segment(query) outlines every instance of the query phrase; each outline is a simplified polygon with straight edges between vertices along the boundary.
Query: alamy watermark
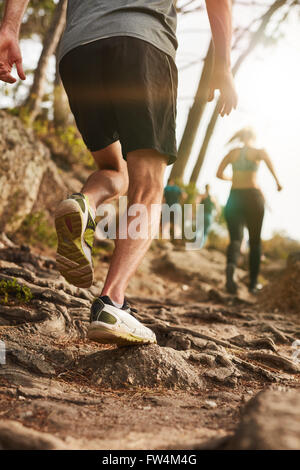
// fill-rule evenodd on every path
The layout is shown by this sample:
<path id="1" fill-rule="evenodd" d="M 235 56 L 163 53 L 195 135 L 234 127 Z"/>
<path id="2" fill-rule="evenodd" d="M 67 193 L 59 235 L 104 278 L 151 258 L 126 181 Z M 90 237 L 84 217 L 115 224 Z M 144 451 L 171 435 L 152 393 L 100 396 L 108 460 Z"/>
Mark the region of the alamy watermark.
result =
<path id="1" fill-rule="evenodd" d="M 100 219 L 97 226 L 97 236 L 102 239 L 129 239 L 136 240 L 141 239 L 145 240 L 150 239 L 171 239 L 171 230 L 173 227 L 173 238 L 179 240 L 185 240 L 185 248 L 188 250 L 198 250 L 203 246 L 204 230 L 204 204 L 186 204 L 182 205 L 177 203 L 170 206 L 166 204 L 152 204 L 150 208 L 142 204 L 127 205 L 127 196 L 119 197 L 118 208 L 113 204 L 105 204 L 100 206 L 97 211 L 97 218 Z"/>

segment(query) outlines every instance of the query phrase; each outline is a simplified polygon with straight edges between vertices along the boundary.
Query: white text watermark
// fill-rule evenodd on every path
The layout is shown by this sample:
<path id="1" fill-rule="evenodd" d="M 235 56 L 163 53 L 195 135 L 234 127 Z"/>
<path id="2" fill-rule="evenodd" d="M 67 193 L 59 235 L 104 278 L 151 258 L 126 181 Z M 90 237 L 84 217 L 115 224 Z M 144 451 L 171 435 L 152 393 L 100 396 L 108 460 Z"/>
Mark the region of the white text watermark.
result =
<path id="1" fill-rule="evenodd" d="M 134 240 L 163 239 L 171 240 L 169 239 L 185 240 L 185 248 L 188 250 L 198 250 L 203 246 L 204 232 L 204 204 L 186 204 L 182 205 L 177 203 L 170 206 L 166 204 L 151 204 L 150 207 L 142 204 L 135 204 L 128 206 L 127 196 L 119 197 L 118 206 L 111 204 L 105 204 L 100 206 L 97 211 L 97 217 L 99 221 L 97 225 L 97 237 L 100 239 L 130 239 Z"/>

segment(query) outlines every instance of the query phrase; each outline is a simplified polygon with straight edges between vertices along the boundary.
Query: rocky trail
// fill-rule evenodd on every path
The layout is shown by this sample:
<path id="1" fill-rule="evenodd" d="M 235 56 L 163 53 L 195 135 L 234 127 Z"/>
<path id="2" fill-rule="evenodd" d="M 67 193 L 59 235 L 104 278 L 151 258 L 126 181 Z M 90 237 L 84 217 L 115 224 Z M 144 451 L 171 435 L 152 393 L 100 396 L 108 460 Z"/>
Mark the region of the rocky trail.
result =
<path id="1" fill-rule="evenodd" d="M 90 302 L 99 293 L 102 272 L 108 267 L 103 260 L 98 276 L 99 281 L 90 289 L 79 289 L 68 285 L 55 269 L 54 259 L 35 253 L 26 246 L 16 246 L 3 235 L 0 247 L 0 282 L 10 287 L 7 301 L 0 304 L 0 333 L 2 361 L 0 368 L 0 449 L 294 449 L 300 447 L 300 365 L 293 357 L 292 343 L 300 338 L 299 314 L 276 311 L 262 311 L 252 298 L 247 297 L 245 288 L 237 298 L 228 297 L 221 288 L 222 272 L 221 255 L 215 253 L 183 252 L 165 245 L 159 256 L 151 250 L 129 290 L 131 304 L 138 309 L 137 317 L 156 332 L 158 345 L 119 348 L 105 347 L 86 339 Z M 137 286 L 143 294 L 136 296 Z"/>

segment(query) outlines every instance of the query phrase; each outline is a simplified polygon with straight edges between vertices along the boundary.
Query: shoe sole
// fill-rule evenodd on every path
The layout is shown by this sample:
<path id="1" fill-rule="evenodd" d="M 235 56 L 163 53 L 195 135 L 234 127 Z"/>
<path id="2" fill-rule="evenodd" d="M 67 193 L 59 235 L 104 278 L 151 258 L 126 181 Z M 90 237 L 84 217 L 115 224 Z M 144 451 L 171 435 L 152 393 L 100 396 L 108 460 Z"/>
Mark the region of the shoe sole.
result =
<path id="1" fill-rule="evenodd" d="M 56 257 L 57 267 L 62 276 L 71 284 L 77 287 L 87 288 L 91 286 L 93 282 L 93 266 L 85 254 L 82 246 L 83 241 L 83 224 L 82 215 L 76 202 L 71 200 L 61 202 L 57 210 L 55 216 L 55 225 L 57 234 L 58 244 Z"/>
<path id="2" fill-rule="evenodd" d="M 156 344 L 157 341 L 136 336 L 130 333 L 124 333 L 113 331 L 108 328 L 105 328 L 105 326 L 94 326 L 90 325 L 88 329 L 88 337 L 89 339 L 102 344 L 115 344 L 119 346 L 122 346 L 138 344 Z"/>

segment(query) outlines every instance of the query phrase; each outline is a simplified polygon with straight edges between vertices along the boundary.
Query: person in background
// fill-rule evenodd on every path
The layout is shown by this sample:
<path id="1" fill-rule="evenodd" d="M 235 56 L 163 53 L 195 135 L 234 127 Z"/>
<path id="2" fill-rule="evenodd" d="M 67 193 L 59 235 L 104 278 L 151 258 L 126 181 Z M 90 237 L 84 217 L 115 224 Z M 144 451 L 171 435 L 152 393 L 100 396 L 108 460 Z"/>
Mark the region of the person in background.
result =
<path id="1" fill-rule="evenodd" d="M 244 231 L 244 227 L 247 227 L 249 234 L 249 245 L 250 249 L 249 258 L 250 281 L 248 290 L 252 293 L 256 293 L 261 287 L 258 283 L 258 277 L 260 268 L 261 252 L 261 232 L 264 215 L 265 206 L 264 197 L 258 184 L 257 177 L 258 170 L 261 162 L 264 162 L 274 178 L 279 192 L 283 189 L 280 184 L 270 157 L 264 149 L 259 149 L 255 147 L 255 135 L 252 129 L 246 128 L 236 133 L 229 142 L 237 142 L 241 145 L 232 149 L 222 160 L 217 171 L 217 177 L 226 181 L 231 181 L 232 185 L 230 194 L 225 209 L 225 217 L 230 237 L 230 242 L 227 252 L 226 283 L 226 287 L 228 292 L 233 294 L 237 292 L 237 284 L 234 277 L 235 270 L 240 252 L 241 244 L 243 240 Z M 227 176 L 223 173 L 230 164 L 232 168 L 232 177 Z"/>
<path id="2" fill-rule="evenodd" d="M 184 191 L 177 185 L 175 183 L 173 179 L 170 179 L 167 185 L 164 189 L 164 202 L 171 208 L 174 215 L 174 221 L 173 225 L 174 231 L 174 238 L 176 239 L 181 238 L 182 232 L 182 221 L 181 202 L 185 195 Z M 163 220 L 162 233 L 162 239 L 170 239 L 170 231 L 171 225 L 170 220 Z"/>
<path id="3" fill-rule="evenodd" d="M 200 194 L 197 199 L 197 202 L 204 205 L 204 226 L 203 239 L 202 246 L 204 246 L 206 242 L 208 234 L 210 230 L 211 225 L 214 219 L 215 214 L 218 209 L 218 205 L 217 201 L 215 197 L 211 195 L 210 190 L 210 185 L 206 184 L 205 188 L 205 192 L 204 194 Z"/>
<path id="4" fill-rule="evenodd" d="M 180 204 L 183 191 L 179 186 L 175 184 L 174 180 L 169 180 L 168 184 L 167 185 L 164 189 L 164 197 L 166 204 L 170 207 L 174 204 Z"/>

